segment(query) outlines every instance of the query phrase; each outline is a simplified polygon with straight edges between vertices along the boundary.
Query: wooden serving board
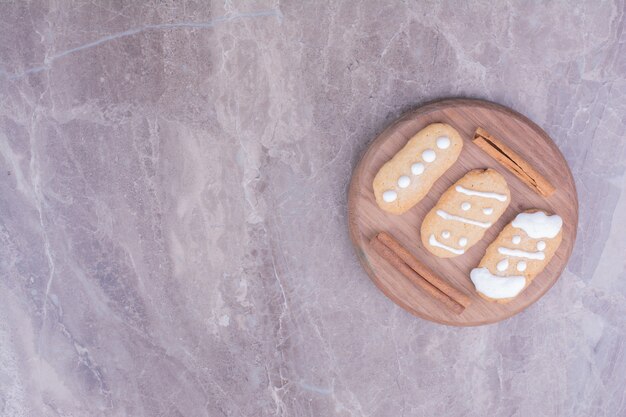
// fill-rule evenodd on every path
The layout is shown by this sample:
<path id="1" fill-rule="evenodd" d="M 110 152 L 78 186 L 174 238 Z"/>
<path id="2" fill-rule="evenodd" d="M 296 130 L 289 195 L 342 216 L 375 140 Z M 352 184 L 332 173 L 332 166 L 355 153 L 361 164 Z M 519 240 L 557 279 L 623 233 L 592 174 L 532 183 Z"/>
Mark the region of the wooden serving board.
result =
<path id="1" fill-rule="evenodd" d="M 539 127 L 527 118 L 511 109 L 486 101 L 466 99 L 449 99 L 429 104 L 407 114 L 383 131 L 368 148 L 353 173 L 348 196 L 348 214 L 350 235 L 362 265 L 377 287 L 393 301 L 416 316 L 443 324 L 465 326 L 481 325 L 500 321 L 520 312 L 540 298 L 557 281 L 569 258 L 575 241 L 578 218 L 578 203 L 574 180 L 566 161 L 549 136 Z M 479 264 L 487 246 L 519 212 L 536 207 L 560 215 L 563 220 L 563 240 L 554 257 L 544 270 L 517 298 L 506 304 L 493 303 L 485 300 L 476 293 L 469 277 L 470 270 Z M 419 232 L 422 220 L 446 189 L 470 170 L 477 168 L 494 168 L 506 178 L 511 192 L 511 202 L 505 213 L 486 233 L 483 239 L 462 255 L 451 259 L 439 259 L 422 247 Z M 433 186 L 427 196 L 407 212 L 399 216 L 387 213 L 378 207 L 373 194 L 372 181 L 381 166 L 403 147 L 412 136 L 427 125 L 436 122 L 444 122 L 456 128 L 464 139 L 464 147 L 458 160 Z M 391 234 L 420 261 L 427 265 L 441 277 L 472 297 L 472 304 L 458 316 L 415 286 L 370 248 L 368 241 L 381 230 Z M 472 142 L 473 135 L 477 127 L 481 127 L 510 146 L 547 178 L 556 188 L 556 192 L 546 199 L 537 194 Z"/>

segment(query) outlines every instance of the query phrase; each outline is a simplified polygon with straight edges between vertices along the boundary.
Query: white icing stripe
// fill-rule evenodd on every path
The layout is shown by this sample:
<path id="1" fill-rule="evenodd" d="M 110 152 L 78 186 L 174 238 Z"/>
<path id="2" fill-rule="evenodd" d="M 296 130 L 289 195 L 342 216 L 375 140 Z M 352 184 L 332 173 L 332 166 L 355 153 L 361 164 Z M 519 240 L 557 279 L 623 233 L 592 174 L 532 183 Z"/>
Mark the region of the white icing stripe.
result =
<path id="1" fill-rule="evenodd" d="M 532 213 L 521 213 L 516 216 L 512 223 L 512 227 L 523 229 L 529 237 L 536 239 L 549 238 L 555 238 L 561 229 L 563 223 L 561 217 L 557 215 L 548 216 L 543 212 L 540 211 Z"/>
<path id="2" fill-rule="evenodd" d="M 513 276 L 501 277 L 494 275 L 486 268 L 475 268 L 470 272 L 470 277 L 475 286 L 477 291 L 493 299 L 501 299 L 512 298 L 516 296 L 524 289 L 526 281 L 524 276 Z"/>
<path id="3" fill-rule="evenodd" d="M 457 221 L 468 224 L 474 225 L 482 228 L 486 228 L 490 227 L 492 223 L 486 222 L 482 222 L 450 214 L 442 210 L 436 210 L 436 214 L 446 220 L 452 220 Z"/>
<path id="4" fill-rule="evenodd" d="M 429 238 L 429 244 L 434 247 L 438 247 L 453 253 L 459 255 L 463 254 L 465 251 L 461 249 L 456 249 L 446 245 L 440 242 L 435 238 L 434 234 L 431 234 Z"/>
<path id="5" fill-rule="evenodd" d="M 463 194 L 471 196 L 476 196 L 485 198 L 494 199 L 503 202 L 507 200 L 507 196 L 506 195 L 490 192 L 486 192 L 478 191 L 467 189 L 459 185 L 458 184 L 455 188 L 456 191 Z"/>
<path id="6" fill-rule="evenodd" d="M 521 250 L 515 249 L 511 249 L 503 247 L 498 247 L 498 253 L 509 256 L 526 258 L 536 260 L 544 260 L 545 256 L 544 252 L 529 252 Z"/>

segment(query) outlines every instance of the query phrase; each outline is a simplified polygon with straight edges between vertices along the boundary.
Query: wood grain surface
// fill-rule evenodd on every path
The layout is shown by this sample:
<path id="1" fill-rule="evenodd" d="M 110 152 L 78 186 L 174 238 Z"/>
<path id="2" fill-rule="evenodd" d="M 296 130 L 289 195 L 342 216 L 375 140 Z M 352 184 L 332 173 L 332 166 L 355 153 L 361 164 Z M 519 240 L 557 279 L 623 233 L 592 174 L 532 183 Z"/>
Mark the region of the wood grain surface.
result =
<path id="1" fill-rule="evenodd" d="M 543 130 L 527 118 L 510 109 L 487 101 L 466 99 L 449 99 L 427 104 L 405 115 L 386 129 L 372 142 L 353 172 L 348 197 L 348 216 L 350 235 L 361 263 L 376 286 L 393 301 L 416 316 L 443 324 L 463 326 L 481 325 L 500 321 L 520 312 L 540 298 L 557 281 L 569 258 L 575 241 L 578 218 L 578 202 L 574 181 L 567 163 L 554 143 Z M 491 303 L 478 296 L 469 278 L 469 271 L 478 264 L 488 245 L 506 225 L 520 212 L 534 207 L 558 214 L 563 218 L 563 240 L 554 257 L 541 274 L 512 302 L 505 304 Z M 505 213 L 487 232 L 482 240 L 461 256 L 450 259 L 440 259 L 430 254 L 421 244 L 419 233 L 422 220 L 446 189 L 470 170 L 477 168 L 492 168 L 498 170 L 507 180 L 511 193 L 511 202 Z M 376 205 L 371 182 L 381 166 L 403 147 L 407 140 L 424 127 L 433 122 L 445 122 L 456 128 L 464 139 L 464 148 L 458 160 L 434 185 L 427 196 L 407 212 L 400 216 L 386 213 Z M 452 284 L 471 296 L 473 303 L 459 316 L 433 299 L 423 290 L 415 286 L 377 254 L 369 245 L 369 240 L 381 230 L 391 234 L 419 260 Z M 530 163 L 556 187 L 556 192 L 547 198 L 540 196 L 470 141 L 477 127 L 482 127 L 503 141 Z"/>

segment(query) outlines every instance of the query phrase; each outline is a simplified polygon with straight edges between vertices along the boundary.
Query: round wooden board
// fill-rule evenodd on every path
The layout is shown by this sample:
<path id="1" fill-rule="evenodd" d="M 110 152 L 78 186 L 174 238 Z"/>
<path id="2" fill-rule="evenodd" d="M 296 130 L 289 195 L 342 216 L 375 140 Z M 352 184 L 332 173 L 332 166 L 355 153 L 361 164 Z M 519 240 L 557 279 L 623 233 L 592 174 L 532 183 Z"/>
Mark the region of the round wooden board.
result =
<path id="1" fill-rule="evenodd" d="M 492 323 L 511 317 L 539 299 L 557 281 L 569 258 L 575 241 L 578 218 L 578 204 L 574 181 L 567 163 L 554 143 L 543 130 L 527 118 L 508 108 L 486 101 L 466 99 L 448 99 L 428 104 L 407 114 L 385 130 L 371 144 L 353 172 L 348 198 L 348 214 L 350 235 L 361 263 L 370 277 L 381 291 L 397 304 L 418 317 L 447 325 L 470 326 Z M 554 257 L 544 270 L 517 298 L 506 304 L 491 303 L 478 296 L 469 278 L 469 271 L 479 263 L 487 246 L 520 211 L 536 208 L 559 214 L 563 219 L 563 240 Z M 488 230 L 483 239 L 461 256 L 450 259 L 439 259 L 422 247 L 419 232 L 422 220 L 446 189 L 470 170 L 477 168 L 494 168 L 506 178 L 512 196 L 510 205 L 500 219 Z M 464 139 L 464 147 L 457 162 L 437 180 L 427 196 L 407 212 L 399 216 L 387 213 L 377 206 L 372 189 L 373 178 L 383 164 L 402 148 L 412 136 L 427 125 L 436 122 L 444 122 L 456 128 Z M 440 276 L 471 296 L 473 303 L 458 316 L 414 285 L 370 248 L 368 241 L 381 230 L 391 234 L 419 260 L 428 266 Z M 556 192 L 547 199 L 539 195 L 483 151 L 471 141 L 477 127 L 481 127 L 510 146 L 549 180 L 556 188 Z"/>

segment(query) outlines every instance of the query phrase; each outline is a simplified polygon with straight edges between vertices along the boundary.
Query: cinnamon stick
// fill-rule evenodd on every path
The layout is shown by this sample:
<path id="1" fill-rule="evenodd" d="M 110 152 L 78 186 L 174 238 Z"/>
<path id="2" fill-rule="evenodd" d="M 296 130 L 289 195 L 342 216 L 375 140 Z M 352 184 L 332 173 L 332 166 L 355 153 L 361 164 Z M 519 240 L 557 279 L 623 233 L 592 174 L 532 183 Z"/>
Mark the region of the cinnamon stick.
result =
<path id="1" fill-rule="evenodd" d="M 502 165 L 508 169 L 523 182 L 540 195 L 547 197 L 554 193 L 555 188 L 552 184 L 517 153 L 500 140 L 496 138 L 480 127 L 476 131 L 473 140 L 473 142 L 489 155 Z"/>
<path id="2" fill-rule="evenodd" d="M 438 276 L 424 264 L 420 262 L 398 242 L 392 236 L 385 232 L 380 232 L 376 237 L 397 255 L 405 263 L 427 281 L 456 302 L 466 308 L 471 303 L 471 299 L 466 295 L 442 279 Z"/>
<path id="3" fill-rule="evenodd" d="M 370 244 L 374 250 L 397 270 L 403 274 L 410 282 L 426 291 L 429 295 L 443 304 L 457 314 L 461 314 L 464 310 L 464 306 L 458 303 L 440 290 L 424 279 L 412 269 L 397 255 L 375 236 L 370 240 Z"/>

